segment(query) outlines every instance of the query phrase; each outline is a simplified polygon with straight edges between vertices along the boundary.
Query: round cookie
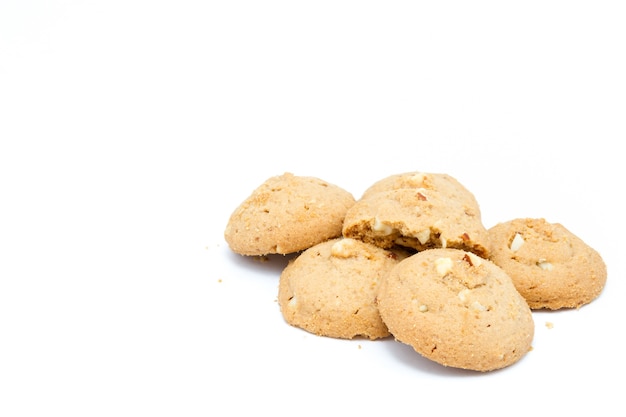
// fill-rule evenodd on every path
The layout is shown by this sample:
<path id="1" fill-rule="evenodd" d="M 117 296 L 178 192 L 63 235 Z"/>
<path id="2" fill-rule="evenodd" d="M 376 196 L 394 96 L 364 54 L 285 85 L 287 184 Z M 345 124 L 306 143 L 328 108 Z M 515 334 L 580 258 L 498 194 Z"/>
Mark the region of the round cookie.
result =
<path id="1" fill-rule="evenodd" d="M 456 248 L 470 251 L 484 257 L 488 255 L 489 244 L 487 231 L 483 225 L 478 207 L 472 200 L 452 198 L 437 190 L 421 188 L 399 188 L 370 194 L 365 198 L 359 199 L 347 212 L 344 220 L 342 233 L 344 237 L 357 238 L 384 248 L 389 248 L 398 245 L 414 249 L 418 251 L 433 248 Z"/>
<path id="2" fill-rule="evenodd" d="M 268 179 L 237 207 L 230 217 L 224 233 L 225 240 L 234 252 L 245 255 L 287 254 L 301 251 L 323 241 L 341 236 L 343 220 L 348 208 L 354 204 L 355 200 L 352 194 L 340 187 L 314 177 L 295 176 L 289 172 Z"/>
<path id="3" fill-rule="evenodd" d="M 461 201 L 468 205 L 472 206 L 475 211 L 479 212 L 479 205 L 473 194 L 463 185 L 453 177 L 447 174 L 439 173 L 428 173 L 414 171 L 389 176 L 378 181 L 371 185 L 362 195 L 361 200 L 379 192 L 404 188 L 413 189 L 423 188 L 429 190 L 434 190 L 450 198 Z"/>
<path id="4" fill-rule="evenodd" d="M 506 271 L 511 277 L 516 287 L 532 309 L 546 309 L 577 308 L 592 301 L 599 296 L 603 289 L 607 278 L 606 266 L 600 254 L 559 223 L 551 223 L 541 218 L 520 218 L 497 224 L 488 230 L 492 244 L 490 259 Z"/>
<path id="5" fill-rule="evenodd" d="M 316 335 L 346 339 L 351 339 L 358 336 L 373 339 L 388 337 L 389 333 L 379 314 L 376 304 L 376 297 L 380 283 L 386 273 L 402 259 L 407 256 L 403 252 L 386 250 L 358 240 L 338 238 L 321 243 L 304 251 L 289 263 L 280 276 L 278 299 L 281 312 L 286 322 Z"/>
<path id="6" fill-rule="evenodd" d="M 534 334 L 534 324 L 531 311 L 524 299 L 516 290 L 509 276 L 495 264 L 470 252 L 454 249 L 431 249 L 417 253 L 399 262 L 388 274 L 380 287 L 377 301 L 380 313 L 391 334 L 399 341 L 411 346 L 424 357 L 446 366 L 478 371 L 490 371 L 508 366 L 518 361 L 530 350 Z"/>

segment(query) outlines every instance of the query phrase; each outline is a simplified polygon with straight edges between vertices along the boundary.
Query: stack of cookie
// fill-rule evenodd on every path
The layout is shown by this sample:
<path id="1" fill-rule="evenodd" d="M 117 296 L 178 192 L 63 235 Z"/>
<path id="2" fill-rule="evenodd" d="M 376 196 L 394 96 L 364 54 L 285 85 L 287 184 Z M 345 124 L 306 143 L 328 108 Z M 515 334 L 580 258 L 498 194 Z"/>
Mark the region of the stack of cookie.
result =
<path id="1" fill-rule="evenodd" d="M 278 300 L 282 315 L 287 323 L 321 336 L 349 339 L 356 337 L 378 339 L 390 336 L 413 347 L 421 355 L 445 366 L 481 371 L 500 369 L 516 362 L 530 350 L 534 332 L 532 309 L 554 309 L 578 307 L 599 297 L 606 280 L 606 266 L 598 253 L 561 225 L 549 223 L 543 219 L 515 219 L 487 229 L 483 226 L 479 205 L 473 194 L 454 178 L 446 174 L 410 172 L 389 176 L 371 185 L 357 201 L 346 189 L 313 177 L 302 177 L 288 173 L 265 180 L 230 216 L 224 236 L 231 249 L 243 256 L 297 253 L 280 275 Z"/>

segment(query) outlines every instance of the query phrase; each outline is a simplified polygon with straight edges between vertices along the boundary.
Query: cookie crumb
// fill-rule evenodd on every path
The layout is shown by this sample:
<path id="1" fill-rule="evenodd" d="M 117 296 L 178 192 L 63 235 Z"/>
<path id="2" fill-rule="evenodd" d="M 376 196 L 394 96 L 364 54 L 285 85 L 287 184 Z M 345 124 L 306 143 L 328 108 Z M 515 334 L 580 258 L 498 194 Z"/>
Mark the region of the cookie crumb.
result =
<path id="1" fill-rule="evenodd" d="M 545 324 L 546 328 L 551 329 L 555 326 L 554 325 L 552 322 L 545 322 Z"/>

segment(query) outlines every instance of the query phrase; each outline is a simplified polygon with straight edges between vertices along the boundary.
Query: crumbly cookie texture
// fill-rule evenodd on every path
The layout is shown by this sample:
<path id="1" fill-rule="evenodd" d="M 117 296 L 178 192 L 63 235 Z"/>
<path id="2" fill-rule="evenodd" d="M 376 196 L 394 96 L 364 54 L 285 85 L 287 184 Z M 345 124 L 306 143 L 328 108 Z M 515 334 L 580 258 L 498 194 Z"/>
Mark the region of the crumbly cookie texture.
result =
<path id="1" fill-rule="evenodd" d="M 304 250 L 318 243 L 341 236 L 343 222 L 346 212 L 356 202 L 352 194 L 340 187 L 315 177 L 297 176 L 289 173 L 267 179 L 251 195 L 236 208 L 230 217 L 224 232 L 224 237 L 231 250 L 242 255 L 288 254 Z"/>
<path id="2" fill-rule="evenodd" d="M 559 223 L 551 223 L 542 218 L 520 218 L 497 224 L 488 230 L 491 243 L 491 252 L 490 259 L 510 275 L 516 287 L 532 309 L 546 309 L 555 310 L 563 308 L 577 308 L 594 300 L 602 293 L 607 277 L 606 266 L 599 253 Z"/>
<path id="3" fill-rule="evenodd" d="M 399 341 L 411 346 L 424 357 L 446 366 L 485 372 L 506 367 L 518 361 L 530 350 L 534 334 L 534 324 L 530 308 L 523 297 L 517 292 L 510 277 L 493 262 L 463 250 L 438 248 L 422 251 L 399 262 L 389 273 L 381 285 L 377 299 L 380 314 L 392 335 Z"/>
<path id="4" fill-rule="evenodd" d="M 389 333 L 379 314 L 376 301 L 379 286 L 385 274 L 402 259 L 409 255 L 401 251 L 390 251 L 358 240 L 339 238 L 318 244 L 308 249 L 291 261 L 280 276 L 278 301 L 283 316 L 286 322 L 316 335 L 346 339 L 357 337 L 375 339 L 387 337 Z"/>
<path id="5" fill-rule="evenodd" d="M 395 188 L 390 190 L 367 193 L 365 197 L 358 200 L 347 212 L 344 220 L 342 234 L 347 237 L 360 239 L 384 248 L 389 248 L 398 245 L 414 249 L 418 251 L 433 248 L 456 248 L 470 251 L 484 257 L 488 256 L 489 241 L 487 231 L 482 222 L 479 207 L 472 198 L 459 198 L 457 193 L 454 198 L 437 189 L 415 188 Z"/>
<path id="6" fill-rule="evenodd" d="M 223 234 L 231 250 L 242 255 L 295 254 L 280 275 L 277 301 L 284 321 L 315 335 L 346 339 L 356 338 L 377 339 L 393 336 L 397 341 L 407 344 L 424 357 L 445 366 L 484 372 L 500 369 L 516 363 L 530 350 L 534 334 L 533 309 L 556 309 L 579 307 L 596 299 L 602 293 L 607 277 L 607 268 L 599 254 L 561 225 L 541 219 L 515 219 L 487 229 L 483 226 L 479 204 L 473 194 L 451 175 L 413 171 L 389 176 L 371 185 L 357 201 L 348 191 L 314 177 L 301 177 L 288 173 L 265 180 L 232 214 Z"/>

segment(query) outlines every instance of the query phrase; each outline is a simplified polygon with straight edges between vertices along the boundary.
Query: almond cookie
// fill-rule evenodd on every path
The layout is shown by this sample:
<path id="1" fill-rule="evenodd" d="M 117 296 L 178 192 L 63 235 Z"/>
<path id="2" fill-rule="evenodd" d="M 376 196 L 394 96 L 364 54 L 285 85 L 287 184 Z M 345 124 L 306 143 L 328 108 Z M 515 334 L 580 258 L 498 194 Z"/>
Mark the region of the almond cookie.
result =
<path id="1" fill-rule="evenodd" d="M 366 198 L 378 192 L 404 188 L 413 189 L 423 188 L 429 190 L 435 190 L 444 195 L 455 200 L 462 201 L 478 213 L 479 211 L 479 206 L 473 194 L 463 185 L 453 177 L 447 174 L 439 173 L 428 173 L 414 171 L 389 176 L 378 181 L 370 186 L 363 194 L 361 198 Z"/>
<path id="2" fill-rule="evenodd" d="M 366 197 L 358 200 L 347 212 L 344 220 L 342 233 L 344 237 L 357 238 L 384 248 L 388 248 L 397 245 L 419 250 L 434 248 L 456 248 L 470 251 L 484 257 L 488 255 L 488 234 L 482 222 L 478 206 L 473 199 L 452 197 L 439 190 L 422 188 L 399 188 L 375 193 L 367 193 Z"/>
<path id="3" fill-rule="evenodd" d="M 289 172 L 268 179 L 256 189 L 252 193 L 232 214 L 225 229 L 224 236 L 229 246 L 234 252 L 245 255 L 287 254 L 301 251 L 323 241 L 341 236 L 343 220 L 348 208 L 354 204 L 355 200 L 352 194 L 340 187 L 314 177 L 295 176 Z"/>
<path id="4" fill-rule="evenodd" d="M 375 339 L 389 336 L 388 329 L 381 319 L 375 302 L 379 286 L 384 275 L 406 255 L 398 251 L 389 251 L 358 240 L 338 238 L 321 243 L 308 249 L 291 261 L 281 274 L 279 284 L 278 302 L 283 316 L 286 322 L 316 335 L 346 339 L 351 339 L 358 336 Z"/>
<path id="5" fill-rule="evenodd" d="M 546 309 L 577 308 L 592 301 L 599 296 L 603 289 L 607 278 L 606 266 L 600 254 L 559 223 L 551 223 L 541 218 L 520 218 L 498 224 L 488 230 L 491 241 L 491 260 L 505 270 L 511 277 L 517 289 L 525 298 L 532 309 Z"/>
<path id="6" fill-rule="evenodd" d="M 470 252 L 456 249 L 431 249 L 417 253 L 399 262 L 389 273 L 381 285 L 378 296 L 379 311 L 391 334 L 399 341 L 411 346 L 421 355 L 445 366 L 478 371 L 490 371 L 508 366 L 518 361 L 530 350 L 534 334 L 534 324 L 531 311 L 525 300 L 516 290 L 510 277 L 497 265 Z"/>

